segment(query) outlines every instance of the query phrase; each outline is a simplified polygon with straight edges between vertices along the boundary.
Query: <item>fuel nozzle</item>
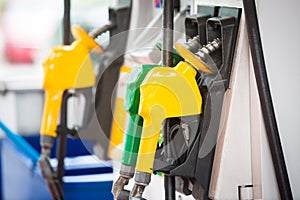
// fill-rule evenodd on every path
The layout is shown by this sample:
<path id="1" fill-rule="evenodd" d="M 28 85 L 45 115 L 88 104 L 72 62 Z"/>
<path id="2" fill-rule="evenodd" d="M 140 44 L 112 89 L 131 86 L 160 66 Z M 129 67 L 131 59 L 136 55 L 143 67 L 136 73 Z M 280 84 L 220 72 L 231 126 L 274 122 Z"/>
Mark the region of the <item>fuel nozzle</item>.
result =
<path id="1" fill-rule="evenodd" d="M 151 70 L 148 74 L 141 86 L 141 93 L 139 114 L 143 117 L 144 121 L 137 164 L 136 171 L 151 173 L 153 165 L 154 157 L 162 124 L 165 119 L 168 118 L 186 116 L 200 114 L 202 110 L 202 98 L 195 78 L 196 74 L 196 70 L 185 62 L 180 62 L 175 68 L 163 67 L 158 67 Z"/>
<path id="2" fill-rule="evenodd" d="M 200 114 L 202 111 L 202 98 L 195 78 L 197 71 L 186 62 L 181 62 L 173 68 L 167 67 L 158 67 L 151 70 L 143 82 L 140 88 L 141 95 L 140 102 L 139 114 L 143 117 L 144 121 L 139 151 L 136 168 L 135 186 L 131 193 L 131 197 L 142 198 L 142 194 L 146 186 L 149 184 L 153 166 L 155 153 L 163 121 L 168 118 Z"/>
<path id="3" fill-rule="evenodd" d="M 50 136 L 41 136 L 41 154 L 38 161 L 38 165 L 41 170 L 42 175 L 50 191 L 52 198 L 58 200 L 63 199 L 63 192 L 60 181 L 59 181 L 56 173 L 52 167 L 50 161 L 50 155 L 51 151 L 54 141 L 54 137 Z"/>
<path id="4" fill-rule="evenodd" d="M 112 192 L 116 200 L 127 200 L 129 199 L 130 191 L 123 188 L 129 183 L 129 179 L 133 178 L 131 177 L 129 178 L 122 175 L 121 174 L 115 183 L 114 183 Z"/>
<path id="5" fill-rule="evenodd" d="M 65 90 L 70 89 L 92 87 L 95 83 L 95 76 L 92 61 L 89 55 L 89 52 L 97 48 L 101 53 L 103 50 L 85 31 L 78 26 L 73 26 L 72 31 L 75 41 L 70 45 L 55 46 L 43 63 L 44 75 L 43 87 L 45 91 L 45 100 L 41 130 L 41 135 L 56 137 L 56 129 L 62 101 L 62 97 Z"/>
<path id="6" fill-rule="evenodd" d="M 58 179 L 56 172 L 53 169 L 51 165 L 49 157 L 44 155 L 41 155 L 38 161 L 38 165 L 41 170 L 42 174 L 43 177 L 50 191 L 52 198 L 53 199 L 58 200 L 62 200 L 63 198 L 63 191 L 61 185 L 61 184 Z"/>
<path id="7" fill-rule="evenodd" d="M 135 168 L 134 166 L 130 166 L 123 164 L 122 163 L 120 171 L 120 175 L 116 182 L 114 184 L 112 188 L 112 192 L 116 200 L 127 200 L 129 199 L 130 191 L 125 189 L 124 187 L 129 184 L 129 180 L 133 178 L 135 170 Z"/>
<path id="8" fill-rule="evenodd" d="M 126 132 L 126 134 L 123 154 L 122 157 L 122 163 L 120 171 L 120 176 L 114 184 L 112 190 L 115 198 L 119 200 L 125 199 L 128 200 L 130 191 L 123 189 L 128 183 L 129 181 L 134 175 L 136 163 L 140 142 L 141 135 L 143 123 L 143 119 L 138 113 L 140 101 L 140 86 L 147 74 L 152 68 L 157 67 L 157 65 L 143 65 L 132 69 L 128 77 L 127 84 L 127 90 L 124 104 L 124 108 L 130 115 Z"/>
<path id="9" fill-rule="evenodd" d="M 147 200 L 142 197 L 143 195 L 143 193 L 146 187 L 151 181 L 151 174 L 146 172 L 137 172 L 135 176 L 135 184 L 130 194 L 130 200 Z"/>
<path id="10" fill-rule="evenodd" d="M 139 115 L 143 117 L 144 120 L 136 169 L 135 185 L 129 197 L 142 199 L 143 191 L 150 181 L 151 180 L 146 177 L 151 176 L 154 160 L 155 153 L 158 141 L 160 131 L 163 121 L 168 118 L 195 115 L 201 114 L 202 110 L 202 98 L 196 79 L 197 70 L 198 70 L 208 73 L 213 73 L 215 72 L 208 61 L 209 55 L 221 47 L 221 42 L 218 38 L 207 45 L 199 49 L 199 37 L 196 37 L 184 44 L 176 44 L 176 49 L 178 52 L 185 60 L 177 64 L 174 68 L 166 67 L 159 67 L 151 70 L 141 85 L 140 90 L 140 98 Z"/>
<path id="11" fill-rule="evenodd" d="M 99 52 L 103 52 L 102 47 L 97 44 L 92 37 L 89 36 L 83 29 L 78 26 L 73 26 L 72 31 L 75 41 L 70 45 L 55 46 L 43 63 L 44 75 L 43 87 L 45 91 L 45 99 L 42 122 L 40 133 L 41 135 L 40 141 L 42 149 L 38 164 L 49 188 L 53 199 L 63 199 L 62 185 L 58 179 L 57 175 L 50 163 L 50 153 L 56 136 L 58 119 L 59 118 L 63 95 L 66 90 L 70 89 L 92 87 L 95 83 L 96 78 L 89 52 L 96 49 Z"/>

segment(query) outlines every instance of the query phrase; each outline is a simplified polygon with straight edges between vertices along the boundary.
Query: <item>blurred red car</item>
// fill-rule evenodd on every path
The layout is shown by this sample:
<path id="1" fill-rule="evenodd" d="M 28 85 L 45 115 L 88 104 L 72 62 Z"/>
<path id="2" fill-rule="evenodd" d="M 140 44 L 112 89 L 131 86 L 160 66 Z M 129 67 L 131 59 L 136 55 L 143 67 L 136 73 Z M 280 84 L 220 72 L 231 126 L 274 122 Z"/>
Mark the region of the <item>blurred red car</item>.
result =
<path id="1" fill-rule="evenodd" d="M 4 40 L 4 53 L 5 57 L 9 62 L 16 63 L 32 63 L 39 49 L 46 45 L 49 45 L 61 19 L 62 1 L 56 0 L 6 0 L 2 18 L 2 28 Z"/>
<path id="2" fill-rule="evenodd" d="M 53 45 L 62 44 L 62 26 L 60 26 L 62 22 L 64 0 L 6 0 L 2 19 L 4 42 L 4 51 L 5 57 L 9 62 L 16 63 L 33 63 L 40 49 L 49 50 Z M 79 24 L 88 31 L 92 28 L 99 27 L 107 23 L 108 19 L 108 10 L 109 0 L 71 0 L 71 18 L 72 24 Z"/>

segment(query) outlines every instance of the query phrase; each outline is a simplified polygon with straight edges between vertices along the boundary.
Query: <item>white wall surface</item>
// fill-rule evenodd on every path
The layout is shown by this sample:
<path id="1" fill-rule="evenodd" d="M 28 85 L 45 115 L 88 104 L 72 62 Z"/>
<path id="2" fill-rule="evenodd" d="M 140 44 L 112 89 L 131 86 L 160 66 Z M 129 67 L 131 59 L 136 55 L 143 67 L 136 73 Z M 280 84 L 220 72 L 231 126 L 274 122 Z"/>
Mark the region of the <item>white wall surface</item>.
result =
<path id="1" fill-rule="evenodd" d="M 294 197 L 294 199 L 300 199 L 300 175 L 299 171 L 300 167 L 300 131 L 299 127 L 300 123 L 300 108 L 299 103 L 300 93 L 300 53 L 300 12 L 299 8 L 300 2 L 296 0 L 288 0 L 284 1 L 278 0 L 263 0 L 258 1 L 259 7 L 259 16 L 261 33 L 264 49 L 266 64 L 268 71 L 269 80 L 276 112 L 279 129 L 287 166 Z"/>
<path id="2" fill-rule="evenodd" d="M 300 175 L 299 171 L 300 167 L 300 132 L 299 128 L 300 122 L 300 108 L 299 104 L 300 94 L 300 46 L 300 2 L 296 0 L 257 0 L 261 33 L 265 58 L 272 95 L 283 148 L 294 197 L 294 199 L 300 199 Z M 242 6 L 242 0 L 192 0 L 193 3 L 197 2 L 203 5 L 209 5 L 213 4 L 217 5 Z"/>

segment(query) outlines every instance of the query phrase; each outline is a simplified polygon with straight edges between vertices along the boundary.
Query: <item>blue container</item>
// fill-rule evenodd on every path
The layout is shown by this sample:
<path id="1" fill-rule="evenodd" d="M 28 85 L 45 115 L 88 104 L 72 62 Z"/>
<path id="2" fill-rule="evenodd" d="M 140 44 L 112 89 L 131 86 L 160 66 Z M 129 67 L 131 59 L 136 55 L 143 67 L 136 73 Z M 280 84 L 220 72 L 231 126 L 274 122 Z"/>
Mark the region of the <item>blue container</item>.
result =
<path id="1" fill-rule="evenodd" d="M 1 174 L 2 170 L 2 168 L 1 159 L 2 161 L 1 157 L 1 153 L 2 139 L 0 139 L 0 200 L 4 199 L 3 198 L 2 185 L 2 172 Z"/>
<path id="2" fill-rule="evenodd" d="M 111 193 L 111 189 L 113 181 L 111 162 L 98 161 L 91 153 L 93 148 L 92 142 L 86 141 L 68 139 L 67 144 L 67 150 L 65 162 L 66 167 L 65 176 L 63 177 L 64 185 L 64 196 L 66 200 L 71 199 L 99 199 L 108 200 L 113 199 L 113 195 Z M 0 190 L 3 200 L 15 200 L 13 199 L 22 200 L 35 200 L 51 199 L 48 189 L 39 169 L 24 153 L 20 152 L 15 145 L 8 139 L 6 138 L 0 141 L 1 151 L 1 167 L 0 165 L 1 173 L 1 185 L 2 191 Z M 24 137 L 38 152 L 40 152 L 39 137 L 37 136 Z M 55 166 L 56 159 L 51 159 L 51 163 Z M 54 152 L 57 147 L 53 147 L 52 157 L 55 155 Z"/>

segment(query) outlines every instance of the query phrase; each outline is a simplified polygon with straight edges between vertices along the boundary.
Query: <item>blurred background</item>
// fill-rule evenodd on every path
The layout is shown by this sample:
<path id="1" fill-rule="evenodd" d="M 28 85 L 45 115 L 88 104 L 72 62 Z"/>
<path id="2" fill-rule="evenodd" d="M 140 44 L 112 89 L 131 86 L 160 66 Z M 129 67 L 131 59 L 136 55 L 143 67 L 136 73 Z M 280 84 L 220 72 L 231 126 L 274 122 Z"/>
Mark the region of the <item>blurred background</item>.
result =
<path id="1" fill-rule="evenodd" d="M 10 64 L 27 64 L 31 65 L 37 63 L 42 56 L 44 51 L 48 49 L 53 45 L 62 43 L 62 25 L 63 1 L 55 0 L 1 0 L 1 35 L 3 54 L 2 52 L 3 59 Z M 88 0 L 84 1 L 76 0 L 72 0 L 71 5 L 72 8 L 71 15 L 72 24 L 79 24 L 85 29 L 89 30 L 104 24 L 108 18 L 107 12 L 108 0 Z"/>
<path id="2" fill-rule="evenodd" d="M 42 113 L 43 97 L 42 85 L 43 73 L 42 63 L 53 46 L 62 44 L 63 32 L 62 33 L 63 5 L 63 0 L 0 0 L 0 94 L 9 91 L 7 95 L 0 95 L 0 115 L 3 121 L 10 126 L 13 130 L 23 134 L 34 134 L 39 132 L 40 122 Z M 71 0 L 71 24 L 78 24 L 88 32 L 95 28 L 102 26 L 108 22 L 108 6 L 113 1 L 105 0 Z M 102 46 L 109 36 L 104 34 L 100 37 Z M 27 117 L 30 112 L 31 118 Z"/>

